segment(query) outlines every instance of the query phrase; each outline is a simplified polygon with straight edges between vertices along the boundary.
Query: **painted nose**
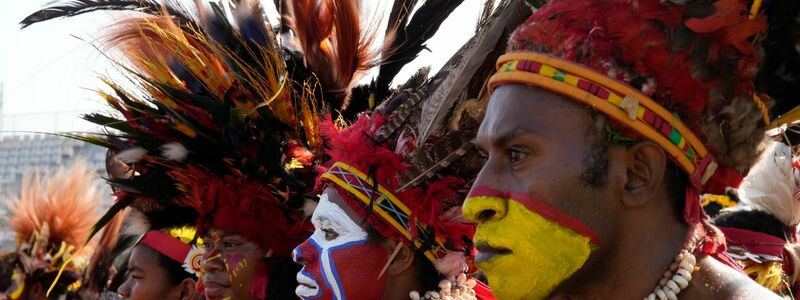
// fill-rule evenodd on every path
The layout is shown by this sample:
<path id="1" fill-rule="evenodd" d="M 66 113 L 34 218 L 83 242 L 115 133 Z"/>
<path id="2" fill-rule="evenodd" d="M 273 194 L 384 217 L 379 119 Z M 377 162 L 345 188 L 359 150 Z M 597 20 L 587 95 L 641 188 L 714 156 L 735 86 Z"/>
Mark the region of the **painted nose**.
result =
<path id="1" fill-rule="evenodd" d="M 480 224 L 485 222 L 502 220 L 506 216 L 508 205 L 508 199 L 492 196 L 486 196 L 479 195 L 468 197 L 462 205 L 462 212 L 465 218 L 473 222 Z"/>
<path id="2" fill-rule="evenodd" d="M 314 263 L 314 259 L 316 256 L 311 254 L 314 249 L 316 249 L 309 238 L 307 240 L 300 244 L 293 250 L 292 255 L 294 262 L 303 266 Z"/>
<path id="3" fill-rule="evenodd" d="M 215 245 L 214 247 L 207 252 L 203 258 L 203 264 L 202 268 L 204 272 L 211 273 L 216 272 L 220 272 L 226 270 L 222 260 L 222 254 Z"/>

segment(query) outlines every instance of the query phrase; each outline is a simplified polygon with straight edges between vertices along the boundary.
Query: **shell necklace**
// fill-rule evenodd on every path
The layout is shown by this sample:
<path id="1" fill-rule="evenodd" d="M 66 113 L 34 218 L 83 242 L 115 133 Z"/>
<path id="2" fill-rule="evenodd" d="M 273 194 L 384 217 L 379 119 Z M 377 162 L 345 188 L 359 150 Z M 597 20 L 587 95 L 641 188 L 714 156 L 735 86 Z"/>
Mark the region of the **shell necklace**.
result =
<path id="1" fill-rule="evenodd" d="M 692 274 L 695 270 L 697 261 L 693 253 L 697 243 L 691 240 L 685 245 L 674 259 L 669 268 L 664 274 L 658 284 L 653 290 L 644 300 L 678 300 L 677 295 L 688 286 L 692 278 Z"/>

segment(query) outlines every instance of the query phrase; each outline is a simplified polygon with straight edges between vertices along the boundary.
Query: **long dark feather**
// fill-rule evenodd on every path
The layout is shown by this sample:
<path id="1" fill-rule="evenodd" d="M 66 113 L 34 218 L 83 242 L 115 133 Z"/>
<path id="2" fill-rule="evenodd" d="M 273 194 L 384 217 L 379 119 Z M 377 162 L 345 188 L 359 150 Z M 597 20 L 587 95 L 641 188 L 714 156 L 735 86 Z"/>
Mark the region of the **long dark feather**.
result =
<path id="1" fill-rule="evenodd" d="M 378 76 L 376 80 L 376 99 L 384 99 L 388 94 L 388 89 L 392 81 L 399 71 L 408 63 L 415 59 L 422 50 L 425 49 L 425 44 L 438 30 L 441 24 L 464 0 L 428 0 L 414 14 L 407 26 L 398 26 L 394 39 L 390 47 L 391 51 L 388 56 L 384 57 L 385 62 L 380 68 Z M 397 22 L 402 21 L 398 16 Z"/>
<path id="2" fill-rule="evenodd" d="M 23 19 L 20 23 L 21 27 L 24 28 L 33 24 L 57 18 L 71 17 L 90 12 L 108 10 L 124 10 L 133 11 L 156 15 L 160 14 L 163 9 L 172 16 L 187 22 L 191 20 L 188 13 L 178 4 L 168 2 L 163 5 L 157 1 L 153 0 L 73 0 L 58 3 L 35 12 Z"/>
<path id="3" fill-rule="evenodd" d="M 496 51 L 498 43 L 504 43 L 505 36 L 532 13 L 522 1 L 508 1 L 501 4 L 487 23 L 486 27 L 471 41 L 464 46 L 463 56 L 458 63 L 450 67 L 446 75 L 436 87 L 430 96 L 424 103 L 418 131 L 418 142 L 424 141 L 427 137 L 441 129 L 444 124 L 443 120 L 453 108 L 454 104 L 465 91 L 472 80 L 484 80 L 480 78 L 474 78 L 475 73 L 487 64 L 494 64 L 492 53 Z M 477 90 L 470 93 L 477 94 Z"/>

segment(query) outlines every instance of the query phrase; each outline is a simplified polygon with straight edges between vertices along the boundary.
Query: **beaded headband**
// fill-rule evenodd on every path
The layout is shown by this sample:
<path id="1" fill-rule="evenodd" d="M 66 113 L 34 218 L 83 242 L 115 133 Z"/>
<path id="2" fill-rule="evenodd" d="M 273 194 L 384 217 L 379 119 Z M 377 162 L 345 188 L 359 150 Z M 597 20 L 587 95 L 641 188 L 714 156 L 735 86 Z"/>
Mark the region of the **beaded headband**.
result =
<path id="1" fill-rule="evenodd" d="M 411 219 L 411 210 L 388 189 L 379 183 L 376 188 L 373 181 L 369 176 L 354 167 L 342 162 L 335 162 L 321 178 L 332 182 L 358 199 L 358 203 L 365 209 L 369 208 L 388 223 L 393 228 L 419 249 L 425 249 L 424 255 L 431 261 L 435 263 L 437 259 L 446 256 L 445 244 L 425 225 Z M 417 236 L 412 235 L 411 220 L 416 228 Z"/>
<path id="2" fill-rule="evenodd" d="M 690 130 L 674 115 L 638 90 L 580 65 L 551 56 L 537 53 L 521 52 L 502 55 L 497 62 L 498 72 L 489 79 L 490 90 L 502 85 L 512 83 L 520 83 L 539 87 L 568 96 L 575 100 L 591 106 L 618 122 L 634 130 L 660 145 L 689 176 L 691 184 L 700 191 L 715 172 L 718 166 L 713 156 L 694 133 Z"/>

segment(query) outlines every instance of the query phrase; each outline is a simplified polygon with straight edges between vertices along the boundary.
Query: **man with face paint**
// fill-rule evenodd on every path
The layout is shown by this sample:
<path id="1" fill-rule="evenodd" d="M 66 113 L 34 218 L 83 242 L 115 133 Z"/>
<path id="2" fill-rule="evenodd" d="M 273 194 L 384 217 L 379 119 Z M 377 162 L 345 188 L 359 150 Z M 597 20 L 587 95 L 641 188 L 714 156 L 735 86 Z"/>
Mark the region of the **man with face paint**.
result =
<path id="1" fill-rule="evenodd" d="M 480 90 L 501 51 L 493 51 L 506 42 L 504 38 L 531 13 L 524 1 L 509 1 L 502 4 L 468 44 L 431 81 L 411 80 L 370 113 L 362 113 L 356 122 L 345 127 L 327 121 L 322 127 L 329 159 L 326 172 L 319 179 L 320 200 L 310 219 L 315 232 L 293 251 L 294 259 L 304 267 L 297 274 L 298 286 L 295 293 L 302 299 L 438 299 L 495 299 L 484 284 L 466 275 L 473 274 L 471 237 L 475 227 L 465 222 L 460 212 L 460 204 L 477 172 L 482 160 L 472 145 L 472 138 L 479 123 L 486 96 L 475 99 L 461 97 L 456 101 L 441 103 L 443 94 L 456 90 L 467 95 L 480 95 Z"/>
<path id="2" fill-rule="evenodd" d="M 758 48 L 772 10 L 746 1 L 550 0 L 512 34 L 507 53 L 497 60 L 497 73 L 487 82 L 492 94 L 475 142 L 487 158 L 462 209 L 466 218 L 477 223 L 474 242 L 478 250 L 476 263 L 499 299 L 678 299 L 774 299 L 778 297 L 746 278 L 725 253 L 725 238 L 700 209 L 699 193 L 720 193 L 725 186 L 736 186 L 760 153 L 769 100 L 756 90 L 753 83 L 759 64 Z"/>
<path id="3" fill-rule="evenodd" d="M 362 115 L 357 122 L 345 129 L 336 128 L 332 123 L 325 125 L 332 161 L 326 173 L 321 176 L 322 196 L 311 218 L 315 230 L 312 236 L 294 250 L 294 259 L 304 267 L 297 275 L 298 285 L 296 292 L 302 299 L 403 299 L 424 297 L 427 292 L 455 294 L 473 299 L 478 294 L 485 296 L 488 292 L 483 285 L 473 290 L 477 283 L 474 279 L 466 280 L 463 274 L 476 271 L 471 266 L 471 244 L 467 243 L 472 235 L 473 227 L 460 217 L 460 198 L 466 194 L 458 194 L 467 190 L 467 180 L 476 174 L 478 165 L 465 163 L 477 157 L 476 152 L 466 151 L 447 168 L 436 171 L 435 175 L 418 182 L 408 181 L 422 174 L 408 168 L 415 163 L 413 153 L 434 144 L 424 143 L 417 148 L 412 142 L 404 144 L 403 139 L 409 132 L 387 135 L 392 132 L 391 125 L 410 115 L 393 115 L 379 109 L 375 114 Z M 442 136 L 456 137 L 462 132 L 455 130 Z M 464 287 L 456 287 L 458 280 L 459 274 Z M 392 149 L 405 148 L 398 153 Z M 423 167 L 425 162 L 415 161 Z M 396 101 L 401 98 L 394 98 L 387 101 Z M 395 114 L 406 114 L 397 110 Z"/>

